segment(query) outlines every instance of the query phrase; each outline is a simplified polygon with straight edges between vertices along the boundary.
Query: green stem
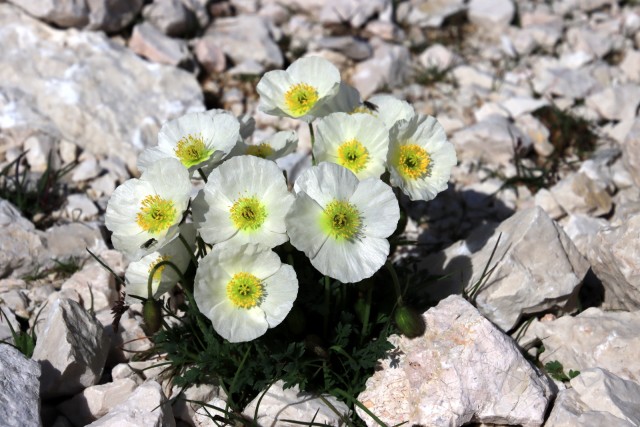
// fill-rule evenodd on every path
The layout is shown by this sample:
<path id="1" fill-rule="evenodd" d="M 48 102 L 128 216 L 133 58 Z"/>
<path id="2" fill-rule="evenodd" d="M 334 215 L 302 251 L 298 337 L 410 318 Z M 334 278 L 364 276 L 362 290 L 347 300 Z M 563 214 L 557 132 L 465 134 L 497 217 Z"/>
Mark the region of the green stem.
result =
<path id="1" fill-rule="evenodd" d="M 206 184 L 208 181 L 207 177 L 202 169 L 203 168 L 199 168 L 197 169 L 200 176 Z"/>
<path id="2" fill-rule="evenodd" d="M 153 280 L 154 276 L 158 269 L 164 266 L 169 266 L 176 272 L 180 279 L 181 283 L 185 283 L 185 279 L 182 273 L 174 263 L 168 260 L 164 260 L 154 265 L 148 277 L 148 284 L 147 282 L 148 290 L 148 299 L 153 299 Z"/>
<path id="3" fill-rule="evenodd" d="M 400 285 L 399 279 L 395 270 L 395 269 L 390 261 L 387 261 L 385 265 L 390 273 L 396 294 L 397 298 L 397 304 L 399 305 L 403 305 L 402 293 Z"/>
<path id="4" fill-rule="evenodd" d="M 310 135 L 311 147 L 312 164 L 314 167 L 317 163 L 313 152 L 313 148 L 315 143 L 315 136 L 313 127 L 311 122 L 308 123 Z"/>

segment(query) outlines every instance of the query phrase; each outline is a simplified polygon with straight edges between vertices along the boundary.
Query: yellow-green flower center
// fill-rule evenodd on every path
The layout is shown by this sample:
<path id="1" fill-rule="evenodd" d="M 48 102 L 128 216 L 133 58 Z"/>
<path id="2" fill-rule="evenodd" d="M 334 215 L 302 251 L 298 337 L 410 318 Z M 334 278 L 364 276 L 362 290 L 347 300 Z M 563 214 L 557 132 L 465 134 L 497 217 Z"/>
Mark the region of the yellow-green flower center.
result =
<path id="1" fill-rule="evenodd" d="M 207 148 L 201 135 L 193 135 L 189 134 L 179 140 L 174 151 L 177 157 L 182 163 L 187 168 L 197 165 L 209 159 L 214 150 L 208 149 Z"/>
<path id="2" fill-rule="evenodd" d="M 338 154 L 339 164 L 349 169 L 355 173 L 362 171 L 366 166 L 370 157 L 368 151 L 362 143 L 355 139 L 351 139 L 341 144 L 338 149 Z"/>
<path id="3" fill-rule="evenodd" d="M 409 144 L 400 146 L 396 164 L 398 171 L 403 178 L 408 179 L 416 179 L 428 173 L 429 167 L 431 162 L 431 158 L 425 149 L 415 144 Z"/>
<path id="4" fill-rule="evenodd" d="M 267 143 L 262 143 L 258 145 L 248 145 L 246 153 L 247 155 L 251 155 L 265 159 L 273 153 L 273 148 Z"/>
<path id="5" fill-rule="evenodd" d="M 238 308 L 243 308 L 247 309 L 255 307 L 260 301 L 264 292 L 263 285 L 260 279 L 259 279 L 251 273 L 242 272 L 236 273 L 228 283 L 226 289 L 228 297 L 234 306 Z"/>
<path id="6" fill-rule="evenodd" d="M 356 206 L 346 201 L 334 200 L 326 205 L 321 220 L 321 225 L 326 234 L 338 240 L 349 240 L 355 238 L 360 233 L 362 221 L 360 213 Z"/>
<path id="7" fill-rule="evenodd" d="M 265 207 L 256 196 L 251 197 L 245 197 L 237 199 L 230 210 L 230 217 L 236 227 L 240 230 L 247 231 L 251 231 L 259 229 L 264 222 L 267 216 L 267 212 Z"/>
<path id="8" fill-rule="evenodd" d="M 177 212 L 172 200 L 166 200 L 157 195 L 149 195 L 142 200 L 140 210 L 137 215 L 137 224 L 145 231 L 151 234 L 155 234 L 163 231 L 169 228 L 175 223 Z"/>
<path id="9" fill-rule="evenodd" d="M 149 265 L 148 273 L 151 274 L 155 267 L 159 264 L 164 261 L 168 261 L 172 258 L 171 257 L 167 255 L 163 255 L 165 256 L 160 256 Z M 156 270 L 154 274 L 153 279 L 155 281 L 160 281 L 162 278 L 162 274 L 166 266 L 166 264 L 164 264 L 159 267 Z"/>
<path id="10" fill-rule="evenodd" d="M 305 115 L 310 110 L 311 110 L 318 100 L 319 96 L 317 90 L 312 86 L 305 83 L 300 83 L 291 87 L 284 95 L 285 101 L 291 115 L 295 117 L 299 117 Z"/>

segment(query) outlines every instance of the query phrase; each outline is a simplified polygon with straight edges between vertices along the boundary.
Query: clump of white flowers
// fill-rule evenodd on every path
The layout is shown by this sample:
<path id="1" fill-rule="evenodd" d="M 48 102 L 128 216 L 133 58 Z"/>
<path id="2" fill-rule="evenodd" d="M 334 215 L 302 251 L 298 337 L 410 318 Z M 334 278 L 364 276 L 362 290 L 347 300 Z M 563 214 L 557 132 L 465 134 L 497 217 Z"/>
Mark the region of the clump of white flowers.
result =
<path id="1" fill-rule="evenodd" d="M 287 263 L 286 251 L 300 250 L 321 274 L 344 283 L 355 283 L 371 277 L 386 263 L 390 250 L 389 236 L 395 232 L 401 212 L 394 186 L 414 200 L 430 200 L 446 188 L 452 166 L 456 165 L 456 153 L 436 118 L 415 113 L 411 105 L 390 95 L 378 95 L 363 103 L 357 90 L 342 81 L 337 67 L 321 57 L 305 57 L 294 62 L 287 69 L 267 72 L 257 85 L 260 110 L 268 114 L 307 121 L 311 134 L 313 166 L 302 172 L 293 183 L 274 161 L 297 150 L 297 134 L 284 130 L 257 141 L 252 137 L 254 122 L 246 117 L 238 118 L 222 110 L 186 114 L 161 126 L 157 146 L 143 151 L 138 162 L 142 177 L 129 180 L 116 189 L 106 209 L 106 226 L 112 233 L 113 246 L 127 255 L 131 262 L 125 274 L 127 302 L 158 300 L 177 283 L 189 289 L 200 312 L 211 320 L 215 332 L 230 342 L 252 341 L 284 321 L 298 296 L 298 279 L 295 268 Z M 195 274 L 187 278 L 190 265 Z"/>

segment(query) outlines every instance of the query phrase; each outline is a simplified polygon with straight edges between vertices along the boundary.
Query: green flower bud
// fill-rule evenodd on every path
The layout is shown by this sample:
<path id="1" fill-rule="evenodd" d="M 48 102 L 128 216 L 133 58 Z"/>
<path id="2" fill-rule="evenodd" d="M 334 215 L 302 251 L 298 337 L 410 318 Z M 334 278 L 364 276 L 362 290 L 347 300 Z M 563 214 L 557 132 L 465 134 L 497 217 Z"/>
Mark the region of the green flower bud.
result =
<path id="1" fill-rule="evenodd" d="M 414 338 L 423 335 L 426 330 L 426 325 L 422 316 L 413 308 L 405 306 L 400 306 L 395 310 L 394 319 L 396 324 L 402 334 L 409 338 Z"/>
<path id="2" fill-rule="evenodd" d="M 160 302 L 150 298 L 145 301 L 143 305 L 143 313 L 144 325 L 145 325 L 147 334 L 152 335 L 159 330 L 162 325 L 162 310 Z"/>

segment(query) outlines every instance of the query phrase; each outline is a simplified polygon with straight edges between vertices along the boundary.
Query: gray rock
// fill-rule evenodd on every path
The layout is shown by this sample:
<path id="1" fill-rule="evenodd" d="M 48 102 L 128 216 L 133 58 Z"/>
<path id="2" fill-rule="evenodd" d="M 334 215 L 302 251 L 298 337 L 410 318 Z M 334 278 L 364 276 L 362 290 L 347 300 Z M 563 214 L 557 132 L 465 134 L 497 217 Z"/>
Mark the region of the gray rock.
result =
<path id="1" fill-rule="evenodd" d="M 196 412 L 205 412 L 200 410 L 202 407 L 197 402 L 209 402 L 215 399 L 222 400 L 222 409 L 227 406 L 223 399 L 226 397 L 221 389 L 217 386 L 209 384 L 199 384 L 186 387 L 183 391 L 182 387 L 174 386 L 172 390 L 172 398 L 176 397 L 180 392 L 182 394 L 173 401 L 172 410 L 176 419 L 179 419 L 190 424 L 200 427 L 196 420 L 198 416 Z M 209 419 L 210 423 L 213 420 Z"/>
<path id="2" fill-rule="evenodd" d="M 348 414 L 349 410 L 347 406 L 332 396 L 325 395 L 320 398 L 309 393 L 301 392 L 297 386 L 285 389 L 282 381 L 276 381 L 266 392 L 262 392 L 248 404 L 243 413 L 252 419 L 257 409 L 257 421 L 259 425 L 274 425 L 292 427 L 299 425 L 282 420 L 294 420 L 302 422 L 312 422 L 330 426 L 342 426 L 341 416 Z M 330 406 L 325 401 L 329 402 Z"/>
<path id="3" fill-rule="evenodd" d="M 100 254 L 107 249 L 106 244 L 102 236 L 98 225 L 87 223 L 71 223 L 51 227 L 40 235 L 47 252 L 40 257 L 41 265 L 47 266 L 52 265 L 52 259 L 56 259 L 61 261 L 75 258 L 79 260 L 83 260 L 89 258 L 88 249 L 95 254 Z"/>
<path id="4" fill-rule="evenodd" d="M 160 385 L 154 381 L 149 381 L 140 386 L 130 395 L 128 399 L 112 408 L 106 415 L 94 422 L 88 425 L 92 427 L 137 427 L 144 426 L 167 427 L 175 427 L 175 422 L 171 407 L 164 394 Z"/>
<path id="5" fill-rule="evenodd" d="M 241 15 L 235 17 L 216 19 L 207 31 L 206 35 L 212 36 L 223 51 L 236 65 L 248 60 L 254 60 L 266 68 L 282 68 L 284 61 L 282 53 L 272 36 L 274 30 L 266 19 L 258 15 Z"/>
<path id="6" fill-rule="evenodd" d="M 108 413 L 111 408 L 126 401 L 136 388 L 138 384 L 132 379 L 127 378 L 123 379 L 117 379 L 112 382 L 100 385 L 90 386 L 72 398 L 58 405 L 57 409 L 68 418 L 74 426 L 84 426 L 100 418 Z"/>
<path id="7" fill-rule="evenodd" d="M 198 23 L 195 15 L 193 11 L 188 9 L 181 0 L 157 0 L 143 8 L 143 17 L 166 35 L 174 37 L 181 37 L 192 33 L 196 30 Z"/>
<path id="8" fill-rule="evenodd" d="M 486 319 L 470 304 L 459 296 L 450 296 L 422 315 L 426 325 L 426 334 L 414 339 L 395 336 L 390 337 L 397 349 L 381 362 L 381 366 L 367 382 L 365 390 L 358 396 L 358 400 L 385 423 L 392 425 L 405 422 L 409 425 L 461 426 L 469 422 L 538 426 L 543 423 L 546 408 L 552 395 L 548 379 L 525 359 L 514 341 L 499 330 Z M 356 413 L 370 426 L 378 425 L 358 407 Z"/>
<path id="9" fill-rule="evenodd" d="M 619 64 L 620 68 L 628 78 L 630 80 L 639 84 L 640 80 L 640 51 L 638 50 L 628 49 L 626 52 L 623 61 Z"/>
<path id="10" fill-rule="evenodd" d="M 89 23 L 86 29 L 93 30 L 101 30 L 108 33 L 114 33 L 120 31 L 133 22 L 136 17 L 140 12 L 145 0 L 85 0 L 90 11 L 89 16 Z"/>
<path id="11" fill-rule="evenodd" d="M 194 49 L 194 53 L 198 61 L 208 73 L 221 73 L 227 68 L 227 62 L 225 54 L 215 37 L 211 36 L 205 36 L 197 40 Z"/>
<path id="12" fill-rule="evenodd" d="M 47 257 L 46 250 L 38 233 L 29 221 L 21 217 L 22 221 L 12 223 L 0 224 L 0 246 L 2 249 L 0 252 L 0 278 L 11 277 L 21 277 L 33 272 L 34 268 L 34 261 Z M 25 220 L 29 225 L 25 227 Z"/>
<path id="13" fill-rule="evenodd" d="M 602 88 L 598 81 L 592 74 L 590 66 L 576 69 L 563 68 L 557 64 L 546 68 L 540 69 L 535 71 L 535 75 L 532 81 L 534 90 L 539 93 L 546 93 L 572 99 L 583 99 Z"/>
<path id="14" fill-rule="evenodd" d="M 576 214 L 574 215 L 569 215 L 568 219 L 563 225 L 563 229 L 571 239 L 583 256 L 588 257 L 591 249 L 595 243 L 598 232 L 607 227 L 609 224 L 606 220 L 581 214 Z"/>
<path id="15" fill-rule="evenodd" d="M 322 24 L 331 24 L 348 22 L 352 27 L 357 28 L 362 26 L 374 16 L 390 12 L 392 6 L 390 0 L 370 0 L 366 1 L 356 0 L 329 0 L 324 3 L 319 19 Z"/>
<path id="16" fill-rule="evenodd" d="M 626 219 L 617 224 L 602 228 L 597 234 L 587 253 L 588 258 L 595 274 L 602 282 L 605 289 L 605 306 L 610 309 L 640 310 L 640 238 L 640 210 L 637 206 Z"/>
<path id="17" fill-rule="evenodd" d="M 71 176 L 72 182 L 79 182 L 89 180 L 96 177 L 101 173 L 101 169 L 98 165 L 96 157 L 89 153 L 85 152 L 81 156 L 79 160 L 79 164 L 75 167 L 73 169 Z"/>
<path id="18" fill-rule="evenodd" d="M 357 64 L 351 79 L 353 85 L 360 93 L 363 98 L 367 98 L 377 91 L 386 87 L 393 88 L 404 84 L 407 80 L 410 74 L 410 54 L 407 48 L 403 46 L 389 44 L 377 39 L 373 39 L 372 44 L 374 48 L 374 54 L 372 58 Z"/>
<path id="19" fill-rule="evenodd" d="M 562 364 L 566 373 L 570 370 L 579 371 L 597 367 L 607 370 L 623 379 L 640 382 L 640 360 L 636 357 L 640 349 L 640 337 L 637 333 L 640 323 L 640 311 L 632 312 L 621 312 L 617 311 L 605 312 L 598 308 L 592 307 L 574 317 L 566 316 L 550 322 L 539 322 L 532 326 L 532 330 L 538 338 L 542 340 L 545 350 L 540 356 L 541 363 L 557 361 Z"/>
<path id="20" fill-rule="evenodd" d="M 91 199 L 85 194 L 73 194 L 68 196 L 64 206 L 63 205 L 64 213 L 64 217 L 74 222 L 81 221 L 88 221 L 96 219 L 99 212 L 98 209 Z"/>
<path id="21" fill-rule="evenodd" d="M 585 173 L 577 172 L 569 175 L 550 188 L 550 191 L 556 201 L 567 213 L 576 214 L 585 214 L 595 216 L 600 216 L 608 214 L 612 208 L 612 200 L 606 189 L 606 185 L 601 182 L 592 180 Z"/>
<path id="22" fill-rule="evenodd" d="M 513 19 L 515 12 L 514 3 L 510 0 L 471 0 L 468 5 L 467 16 L 472 23 L 486 30 L 495 31 L 502 31 L 507 27 Z"/>
<path id="23" fill-rule="evenodd" d="M 622 145 L 623 159 L 624 164 L 631 175 L 637 186 L 640 186 L 640 118 L 636 118 Z"/>
<path id="24" fill-rule="evenodd" d="M 12 427 L 37 427 L 42 425 L 40 418 L 40 411 L 39 380 L 41 371 L 38 363 L 27 358 L 15 348 L 5 344 L 0 344 L 0 418 L 3 426 Z"/>
<path id="25" fill-rule="evenodd" d="M 98 322 L 77 303 L 67 299 L 58 299 L 52 306 L 40 333 L 34 351 L 33 360 L 39 361 L 42 368 L 42 377 L 40 391 L 43 398 L 71 395 L 79 392 L 89 386 L 96 384 L 101 376 L 109 349 L 109 339 L 104 334 L 102 325 Z"/>
<path id="26" fill-rule="evenodd" d="M 602 118 L 609 120 L 621 120 L 635 117 L 637 108 L 640 103 L 640 86 L 633 84 L 626 84 L 607 88 L 590 96 L 585 100 L 585 104 L 599 113 Z"/>
<path id="27" fill-rule="evenodd" d="M 411 25 L 416 25 L 422 28 L 440 28 L 445 19 L 465 9 L 464 0 L 435 0 L 431 1 L 415 0 L 410 0 L 405 7 L 399 8 L 398 15 L 398 22 L 406 22 Z M 402 8 L 406 8 L 403 13 Z"/>
<path id="28" fill-rule="evenodd" d="M 4 85 L 20 87 L 20 91 L 12 91 L 12 97 L 29 104 L 37 117 L 46 118 L 51 128 L 57 129 L 63 138 L 96 155 L 112 154 L 124 160 L 131 167 L 135 167 L 135 154 L 146 147 L 157 144 L 157 133 L 162 122 L 190 111 L 204 109 L 201 90 L 195 77 L 181 70 L 149 64 L 126 48 L 110 41 L 105 35 L 97 32 L 58 31 L 29 17 L 14 7 L 3 3 L 0 7 L 0 51 L 5 52 L 0 58 L 0 80 Z M 30 129 L 32 125 L 27 120 L 17 129 Z M 11 121 L 21 121 L 26 112 L 20 117 L 11 117 L 12 112 L 8 112 Z"/>
<path id="29" fill-rule="evenodd" d="M 154 26 L 147 22 L 144 22 L 135 26 L 131 37 L 129 41 L 129 48 L 136 53 L 152 61 L 157 63 L 175 66 L 188 63 L 191 57 L 186 41 L 180 39 L 168 37 Z"/>
<path id="30" fill-rule="evenodd" d="M 567 29 L 566 38 L 567 42 L 572 52 L 583 52 L 594 58 L 601 58 L 608 54 L 613 47 L 612 38 L 605 34 L 603 34 L 588 26 L 581 26 Z"/>
<path id="31" fill-rule="evenodd" d="M 631 426 L 640 425 L 640 385 L 635 382 L 622 379 L 604 369 L 595 368 L 583 371 L 576 377 L 571 380 L 571 388 L 560 392 L 545 426 L 549 427 L 592 426 L 600 425 Z"/>
<path id="32" fill-rule="evenodd" d="M 208 7 L 210 3 L 210 0 L 183 0 L 183 2 L 187 8 L 194 13 L 198 22 L 200 28 L 205 28 L 210 24 L 211 18 Z"/>
<path id="33" fill-rule="evenodd" d="M 373 50 L 367 41 L 350 36 L 338 36 L 334 37 L 322 37 L 317 43 L 319 48 L 333 50 L 341 53 L 353 60 L 361 61 L 371 57 Z"/>
<path id="34" fill-rule="evenodd" d="M 89 11 L 85 0 L 8 0 L 22 8 L 36 18 L 52 23 L 61 27 L 82 27 L 89 23 L 88 17 Z"/>
<path id="35" fill-rule="evenodd" d="M 519 140 L 521 144 L 521 149 L 526 150 L 532 143 L 529 137 L 505 117 L 497 115 L 491 115 L 485 119 L 471 126 L 465 128 L 452 135 L 451 140 L 456 149 L 459 160 L 479 161 L 497 165 L 506 165 L 511 164 L 514 156 L 514 144 Z"/>
<path id="36" fill-rule="evenodd" d="M 440 44 L 432 44 L 419 55 L 418 61 L 423 68 L 428 69 L 435 69 L 441 71 L 447 70 L 457 64 L 462 59 L 444 46 Z"/>
<path id="37" fill-rule="evenodd" d="M 0 293 L 0 311 L 3 311 L 0 314 L 0 341 L 5 341 L 9 343 L 14 343 L 12 331 L 17 332 L 20 330 L 20 326 L 13 312 L 7 307 L 5 301 Z"/>

